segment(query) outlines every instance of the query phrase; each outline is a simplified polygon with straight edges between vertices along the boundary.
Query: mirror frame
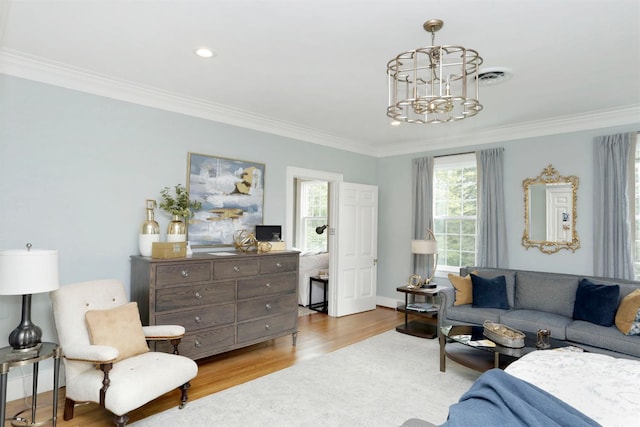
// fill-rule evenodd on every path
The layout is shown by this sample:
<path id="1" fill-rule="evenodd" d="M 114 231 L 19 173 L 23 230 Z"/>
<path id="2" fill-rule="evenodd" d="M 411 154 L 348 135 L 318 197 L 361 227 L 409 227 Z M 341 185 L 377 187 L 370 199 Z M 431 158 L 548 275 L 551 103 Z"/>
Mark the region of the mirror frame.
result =
<path id="1" fill-rule="evenodd" d="M 577 207 L 577 191 L 579 184 L 579 178 L 576 176 L 561 176 L 551 164 L 543 169 L 542 173 L 536 178 L 528 178 L 523 181 L 525 213 L 524 215 L 525 225 L 524 233 L 522 239 L 522 244 L 525 248 L 536 247 L 542 252 L 548 254 L 552 254 L 557 252 L 562 249 L 567 249 L 573 252 L 580 247 L 580 241 L 576 229 Z M 531 185 L 540 184 L 550 184 L 553 183 L 567 183 L 571 185 L 572 195 L 572 241 L 560 242 L 531 240 L 529 237 L 530 229 L 530 213 L 529 206 L 530 202 L 529 197 Z"/>

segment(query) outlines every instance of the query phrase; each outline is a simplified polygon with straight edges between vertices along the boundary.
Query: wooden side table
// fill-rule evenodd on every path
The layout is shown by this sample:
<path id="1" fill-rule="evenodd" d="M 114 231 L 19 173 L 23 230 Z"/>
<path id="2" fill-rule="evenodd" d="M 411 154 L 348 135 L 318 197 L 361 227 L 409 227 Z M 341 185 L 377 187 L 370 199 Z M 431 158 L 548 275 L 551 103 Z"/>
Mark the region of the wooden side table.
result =
<path id="1" fill-rule="evenodd" d="M 435 288 L 411 288 L 405 285 L 397 287 L 397 291 L 403 293 L 405 297 L 404 304 L 397 307 L 397 311 L 404 312 L 404 323 L 396 327 L 396 331 L 410 335 L 425 338 L 432 339 L 438 336 L 437 325 L 438 314 L 437 310 L 433 311 L 419 311 L 408 308 L 410 295 L 416 295 L 433 297 L 437 297 L 440 290 L 444 287 L 438 286 Z M 419 318 L 414 320 L 409 321 L 410 314 Z"/>
<path id="2" fill-rule="evenodd" d="M 45 342 L 40 344 L 40 347 L 23 353 L 13 351 L 12 347 L 5 347 L 0 349 L 0 420 L 3 426 L 6 418 L 6 406 L 8 373 L 11 368 L 33 364 L 32 397 L 31 422 L 19 416 L 24 410 L 9 419 L 14 420 L 19 420 L 27 425 L 39 425 L 45 422 L 51 421 L 53 426 L 55 427 L 57 422 L 57 411 L 60 363 L 62 355 L 62 349 L 58 344 Z M 50 358 L 54 358 L 54 365 L 52 419 L 41 422 L 36 422 L 37 397 L 37 389 L 39 366 L 39 362 Z"/>
<path id="3" fill-rule="evenodd" d="M 326 313 L 328 312 L 328 305 L 327 290 L 329 279 L 318 276 L 311 276 L 309 280 L 309 301 L 308 308 L 319 312 Z M 323 284 L 323 302 L 312 303 L 312 296 L 313 282 L 318 282 Z"/>

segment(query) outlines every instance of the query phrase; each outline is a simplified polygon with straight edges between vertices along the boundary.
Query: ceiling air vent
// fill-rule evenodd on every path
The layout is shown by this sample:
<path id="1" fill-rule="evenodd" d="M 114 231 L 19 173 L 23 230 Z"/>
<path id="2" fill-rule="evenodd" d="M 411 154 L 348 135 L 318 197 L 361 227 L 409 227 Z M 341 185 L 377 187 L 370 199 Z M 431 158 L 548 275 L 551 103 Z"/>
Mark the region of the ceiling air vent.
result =
<path id="1" fill-rule="evenodd" d="M 510 79 L 513 76 L 510 70 L 506 68 L 487 68 L 479 71 L 477 78 L 481 86 L 491 86 L 503 83 Z"/>

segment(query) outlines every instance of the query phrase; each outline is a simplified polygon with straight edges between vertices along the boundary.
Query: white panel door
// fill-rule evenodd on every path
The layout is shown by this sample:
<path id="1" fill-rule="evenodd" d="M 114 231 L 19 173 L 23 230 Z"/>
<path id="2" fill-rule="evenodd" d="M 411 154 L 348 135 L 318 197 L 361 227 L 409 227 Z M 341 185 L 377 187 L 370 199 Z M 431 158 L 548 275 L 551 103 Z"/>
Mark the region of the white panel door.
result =
<path id="1" fill-rule="evenodd" d="M 572 192 L 571 188 L 565 188 L 565 186 L 559 186 L 546 189 L 546 211 L 547 241 L 556 242 L 570 242 L 572 239 L 572 222 L 570 217 L 572 213 Z"/>
<path id="2" fill-rule="evenodd" d="M 377 283 L 377 226 L 378 204 L 378 188 L 375 186 L 342 182 L 339 186 L 339 200 L 337 236 L 337 266 L 336 270 L 338 277 L 336 283 L 335 316 L 342 316 L 375 309 L 376 305 Z"/>

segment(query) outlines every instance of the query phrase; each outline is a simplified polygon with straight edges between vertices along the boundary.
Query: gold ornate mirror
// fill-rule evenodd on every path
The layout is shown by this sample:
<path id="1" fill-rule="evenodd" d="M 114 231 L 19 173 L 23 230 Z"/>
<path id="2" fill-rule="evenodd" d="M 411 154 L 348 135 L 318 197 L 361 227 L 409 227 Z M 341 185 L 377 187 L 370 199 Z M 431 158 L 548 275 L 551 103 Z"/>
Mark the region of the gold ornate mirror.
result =
<path id="1" fill-rule="evenodd" d="M 574 252 L 579 248 L 580 244 L 576 229 L 577 205 L 577 190 L 579 183 L 579 178 L 575 176 L 561 176 L 552 165 L 548 165 L 538 177 L 523 180 L 525 211 L 525 228 L 521 244 L 526 247 L 538 247 L 543 253 L 551 254 L 563 249 L 568 249 Z"/>

